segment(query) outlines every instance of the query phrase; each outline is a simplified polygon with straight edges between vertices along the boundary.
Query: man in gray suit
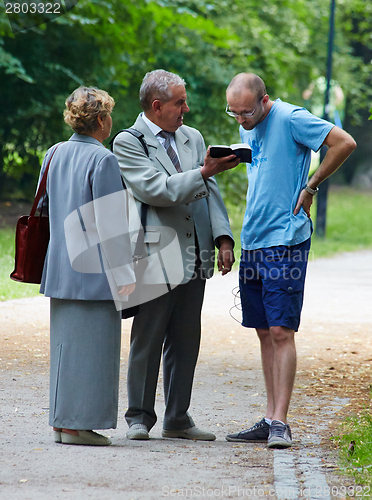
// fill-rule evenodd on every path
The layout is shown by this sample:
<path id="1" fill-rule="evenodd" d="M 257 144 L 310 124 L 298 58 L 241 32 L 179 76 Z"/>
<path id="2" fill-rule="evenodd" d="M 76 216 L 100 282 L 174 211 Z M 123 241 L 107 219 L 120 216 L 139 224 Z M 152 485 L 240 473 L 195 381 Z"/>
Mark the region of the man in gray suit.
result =
<path id="1" fill-rule="evenodd" d="M 201 327 L 200 320 L 206 278 L 212 277 L 214 265 L 214 247 L 218 248 L 218 268 L 223 275 L 229 272 L 234 261 L 233 250 L 233 240 L 225 208 L 213 175 L 236 166 L 240 161 L 233 155 L 220 159 L 211 158 L 205 147 L 204 140 L 198 131 L 183 124 L 183 114 L 189 111 L 184 81 L 178 75 L 162 70 L 156 70 L 145 75 L 140 90 L 140 101 L 144 112 L 139 115 L 133 127 L 142 133 L 148 148 L 148 156 L 137 138 L 126 132 L 120 133 L 115 139 L 113 149 L 118 158 L 120 167 L 127 187 L 132 191 L 139 213 L 141 203 L 149 204 L 147 225 L 159 228 L 159 237 L 150 237 L 146 243 L 150 254 L 159 251 L 163 230 L 170 228 L 177 232 L 183 264 L 183 280 L 177 287 L 169 283 L 169 292 L 151 301 L 141 304 L 132 326 L 128 376 L 128 407 L 126 418 L 129 428 L 127 435 L 128 439 L 149 439 L 149 431 L 155 425 L 157 418 L 154 409 L 156 389 L 162 351 L 163 355 L 163 378 L 166 409 L 163 424 L 163 437 L 203 440 L 215 440 L 215 435 L 197 428 L 188 412 L 195 368 L 199 351 Z M 158 282 L 164 282 L 164 276 L 162 272 Z"/>

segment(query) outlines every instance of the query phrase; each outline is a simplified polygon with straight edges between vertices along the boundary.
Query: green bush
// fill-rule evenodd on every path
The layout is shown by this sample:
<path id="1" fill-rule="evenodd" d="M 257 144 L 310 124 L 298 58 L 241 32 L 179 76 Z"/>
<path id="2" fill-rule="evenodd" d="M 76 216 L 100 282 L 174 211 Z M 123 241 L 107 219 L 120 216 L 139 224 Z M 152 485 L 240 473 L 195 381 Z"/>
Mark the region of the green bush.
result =
<path id="1" fill-rule="evenodd" d="M 357 484 L 368 486 L 368 499 L 372 493 L 372 417 L 366 410 L 359 415 L 347 419 L 343 425 L 342 436 L 338 438 L 340 446 L 340 453 L 342 462 L 348 474 L 354 477 Z"/>
<path id="2" fill-rule="evenodd" d="M 15 282 L 8 277 L 14 268 L 14 230 L 9 228 L 2 228 L 0 231 L 0 300 L 6 300 L 27 297 L 38 295 L 39 285 L 26 284 Z"/>

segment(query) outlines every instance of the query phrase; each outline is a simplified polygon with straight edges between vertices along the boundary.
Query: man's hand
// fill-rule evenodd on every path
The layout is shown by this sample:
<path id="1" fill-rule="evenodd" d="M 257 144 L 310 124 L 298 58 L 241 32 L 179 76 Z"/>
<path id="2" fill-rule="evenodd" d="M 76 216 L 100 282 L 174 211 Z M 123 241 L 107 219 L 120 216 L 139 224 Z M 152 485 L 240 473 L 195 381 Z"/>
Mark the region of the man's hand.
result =
<path id="1" fill-rule="evenodd" d="M 231 271 L 232 266 L 235 261 L 234 253 L 233 248 L 233 242 L 231 238 L 222 236 L 218 238 L 219 250 L 217 258 L 218 270 L 224 275 Z"/>
<path id="2" fill-rule="evenodd" d="M 303 189 L 300 193 L 296 206 L 293 213 L 296 215 L 299 213 L 301 206 L 302 206 L 304 210 L 308 217 L 309 219 L 311 215 L 310 212 L 310 208 L 313 202 L 313 195 L 309 193 Z"/>
<path id="3" fill-rule="evenodd" d="M 308 186 L 314 189 L 324 180 L 337 170 L 348 157 L 356 147 L 356 143 L 350 135 L 339 127 L 333 127 L 324 140 L 323 144 L 329 147 L 321 164 L 309 181 Z M 303 207 L 308 217 L 310 218 L 310 210 L 313 200 L 313 195 L 304 190 L 301 190 L 296 206 L 294 210 L 294 216 L 299 213 L 301 206 Z"/>
<path id="4" fill-rule="evenodd" d="M 207 153 L 204 160 L 204 164 L 201 168 L 201 173 L 204 180 L 215 175 L 223 171 L 231 169 L 235 167 L 240 163 L 240 159 L 235 155 L 231 155 L 221 158 L 212 158 L 210 155 L 210 147 L 208 147 Z"/>
<path id="5" fill-rule="evenodd" d="M 119 291 L 118 290 L 119 295 L 129 295 L 134 292 L 135 288 L 135 283 L 130 283 L 132 284 L 125 285 L 122 287 L 121 287 Z"/>

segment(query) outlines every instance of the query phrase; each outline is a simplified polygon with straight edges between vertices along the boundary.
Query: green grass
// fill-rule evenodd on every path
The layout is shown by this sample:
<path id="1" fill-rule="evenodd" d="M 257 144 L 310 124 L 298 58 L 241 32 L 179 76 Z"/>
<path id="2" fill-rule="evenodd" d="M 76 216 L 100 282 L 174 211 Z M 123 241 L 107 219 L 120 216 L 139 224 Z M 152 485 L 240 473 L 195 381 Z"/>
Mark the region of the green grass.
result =
<path id="1" fill-rule="evenodd" d="M 368 498 L 372 497 L 372 419 L 370 414 L 366 410 L 359 415 L 349 418 L 344 422 L 341 437 L 335 438 L 339 441 L 340 449 L 340 454 L 343 467 L 347 474 L 353 476 L 357 484 L 368 487 Z"/>
<path id="2" fill-rule="evenodd" d="M 329 190 L 328 199 L 326 238 L 319 238 L 313 234 L 312 241 L 312 252 L 313 258 L 330 257 L 338 253 L 354 251 L 372 248 L 372 193 L 359 191 L 349 188 L 333 188 Z M 227 203 L 230 220 L 236 243 L 235 255 L 237 260 L 240 258 L 240 232 L 244 214 L 245 206 L 231 204 Z M 311 210 L 312 218 L 314 222 L 316 217 L 316 196 Z"/>
<path id="3" fill-rule="evenodd" d="M 19 283 L 13 281 L 8 277 L 14 268 L 14 239 L 15 237 L 14 230 L 9 228 L 2 228 L 0 231 L 0 300 L 6 300 L 33 296 L 38 295 L 39 285 Z"/>
<path id="4" fill-rule="evenodd" d="M 372 193 L 359 191 L 349 188 L 334 188 L 329 191 L 327 218 L 326 239 L 320 239 L 315 236 L 312 242 L 312 249 L 316 258 L 321 257 L 328 257 L 337 253 L 367 249 L 372 247 Z M 312 213 L 315 219 L 316 207 L 314 207 Z"/>
<path id="5" fill-rule="evenodd" d="M 326 239 L 318 239 L 315 235 L 312 240 L 312 251 L 315 258 L 324 257 L 329 257 L 337 253 L 372 248 L 372 193 L 356 191 L 350 188 L 334 188 L 329 191 Z M 39 286 L 13 282 L 8 278 L 14 266 L 14 229 L 2 228 L 0 232 L 0 300 L 5 300 L 38 295 Z M 235 204 L 227 202 L 227 206 L 236 243 L 235 254 L 238 263 L 240 255 L 240 232 L 245 208 L 244 203 Z M 316 207 L 312 207 L 313 219 L 315 219 Z"/>

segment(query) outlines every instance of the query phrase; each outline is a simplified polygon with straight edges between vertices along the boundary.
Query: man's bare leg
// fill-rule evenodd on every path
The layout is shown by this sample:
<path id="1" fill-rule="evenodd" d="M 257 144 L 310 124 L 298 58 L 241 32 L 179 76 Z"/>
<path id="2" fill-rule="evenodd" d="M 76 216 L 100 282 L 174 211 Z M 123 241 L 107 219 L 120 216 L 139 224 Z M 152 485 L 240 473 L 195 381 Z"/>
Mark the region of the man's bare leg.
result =
<path id="1" fill-rule="evenodd" d="M 272 341 L 270 331 L 269 329 L 256 329 L 260 342 L 262 366 L 264 377 L 266 389 L 267 401 L 267 407 L 265 415 L 265 418 L 273 419 L 274 411 L 275 410 L 274 403 L 274 395 L 273 374 L 274 354 L 274 350 Z"/>
<path id="2" fill-rule="evenodd" d="M 274 411 L 272 416 L 272 420 L 279 420 L 287 424 L 287 415 L 294 384 L 296 369 L 296 350 L 294 338 L 294 331 L 285 327 L 276 326 L 270 328 L 270 336 L 272 341 L 273 351 L 273 383 L 274 405 Z"/>
<path id="3" fill-rule="evenodd" d="M 296 369 L 296 351 L 294 341 L 294 331 L 284 327 L 273 327 L 269 329 L 256 329 L 260 341 L 262 364 L 267 395 L 267 407 L 265 419 L 275 420 L 279 420 L 286 424 L 287 414 L 293 388 Z M 262 420 L 249 429 L 234 434 L 230 434 L 225 437 L 228 441 L 251 442 L 265 441 L 269 433 L 270 426 Z M 291 446 L 291 439 L 289 427 L 281 426 L 284 428 L 282 432 L 284 437 L 274 435 L 276 442 L 271 444 L 271 447 L 278 447 L 282 448 Z M 289 435 L 284 434 L 289 432 Z"/>
<path id="4" fill-rule="evenodd" d="M 259 338 L 261 346 L 261 354 L 263 371 L 267 395 L 267 409 L 265 417 L 274 420 L 279 420 L 286 423 L 288 410 L 294 383 L 296 368 L 296 350 L 294 340 L 294 331 L 285 327 L 272 327 L 269 329 L 257 329 L 257 334 Z"/>

